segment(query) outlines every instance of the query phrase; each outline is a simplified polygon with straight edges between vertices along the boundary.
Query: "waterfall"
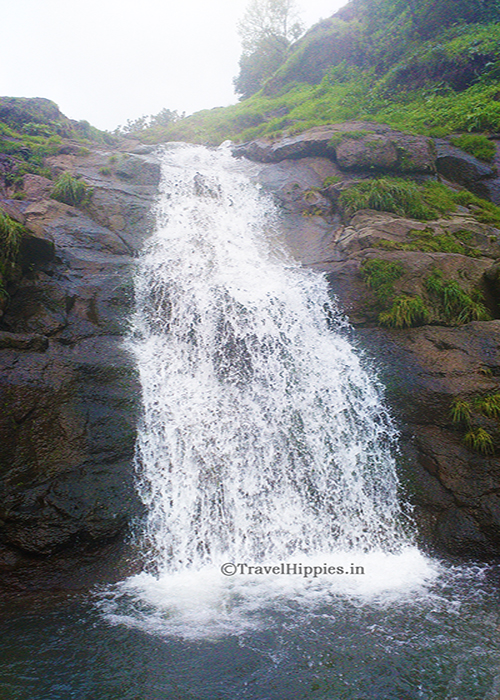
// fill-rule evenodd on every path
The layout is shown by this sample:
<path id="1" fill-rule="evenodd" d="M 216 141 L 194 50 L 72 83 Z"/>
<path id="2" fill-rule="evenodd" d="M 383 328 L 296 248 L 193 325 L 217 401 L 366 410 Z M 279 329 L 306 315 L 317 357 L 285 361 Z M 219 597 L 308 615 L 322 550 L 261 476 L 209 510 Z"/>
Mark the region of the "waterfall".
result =
<path id="1" fill-rule="evenodd" d="M 388 578 L 400 581 L 404 557 L 415 550 L 402 525 L 394 456 L 396 433 L 381 400 L 380 389 L 347 339 L 347 325 L 329 294 L 324 276 L 302 268 L 286 251 L 281 240 L 279 215 L 271 198 L 253 181 L 251 164 L 233 159 L 228 150 L 173 144 L 164 149 L 162 183 L 156 231 L 143 250 L 136 278 L 136 310 L 129 344 L 139 367 L 143 396 L 143 414 L 137 445 L 138 487 L 148 513 L 142 541 L 149 571 L 131 579 L 121 588 L 156 606 L 177 605 L 186 595 L 200 614 L 200 587 L 194 595 L 185 576 L 204 571 L 205 596 L 208 581 L 223 580 L 219 568 L 225 562 L 270 565 L 292 561 L 353 562 L 369 555 L 373 558 L 372 584 L 389 556 Z M 114 621 L 131 620 L 113 608 Z M 422 560 L 413 567 L 424 577 Z"/>

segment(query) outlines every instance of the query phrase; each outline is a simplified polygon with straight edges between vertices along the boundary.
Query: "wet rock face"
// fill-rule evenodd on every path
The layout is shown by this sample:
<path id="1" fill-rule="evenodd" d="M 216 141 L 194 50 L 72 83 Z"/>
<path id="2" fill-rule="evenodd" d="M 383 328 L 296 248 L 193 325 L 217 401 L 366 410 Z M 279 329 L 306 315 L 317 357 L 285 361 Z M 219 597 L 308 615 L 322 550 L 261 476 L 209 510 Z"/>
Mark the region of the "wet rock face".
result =
<path id="1" fill-rule="evenodd" d="M 478 397 L 500 393 L 500 233 L 494 227 L 477 222 L 473 211 L 461 206 L 450 217 L 427 222 L 406 219 L 393 213 L 364 210 L 345 220 L 336 212 L 336 198 L 352 181 L 374 176 L 372 172 L 341 169 L 338 157 L 297 158 L 263 163 L 258 177 L 281 207 L 285 242 L 296 260 L 326 274 L 332 291 L 354 326 L 353 337 L 363 350 L 366 360 L 376 367 L 386 388 L 386 400 L 401 432 L 400 477 L 414 511 L 422 544 L 437 552 L 465 558 L 486 559 L 500 556 L 500 433 L 498 419 L 476 414 L 477 425 L 494 436 L 494 453 L 486 454 L 466 446 L 464 436 L 471 426 L 452 420 L 450 411 L 456 398 L 473 404 Z M 380 327 L 381 301 L 368 283 L 362 267 L 372 260 L 399 265 L 401 274 L 393 281 L 393 296 L 421 297 L 427 305 L 434 302 L 426 287 L 426 279 L 436 271 L 471 295 L 480 294 L 493 320 L 452 327 L 453 321 L 444 326 L 436 310 L 431 324 L 400 330 Z M 311 191 L 330 201 L 331 207 L 308 208 L 308 195 Z M 452 252 L 417 248 L 436 239 L 455 246 Z"/>
<path id="2" fill-rule="evenodd" d="M 0 323 L 0 398 L 4 410 L 0 416 L 0 541 L 29 553 L 49 553 L 79 541 L 102 541 L 116 536 L 140 509 L 134 486 L 133 460 L 140 391 L 135 368 L 124 342 L 133 305 L 133 278 L 136 254 L 152 227 L 151 213 L 160 177 L 160 165 L 152 155 L 117 154 L 117 169 L 106 168 L 111 153 L 94 152 L 87 156 L 65 155 L 72 173 L 83 176 L 94 190 L 91 204 L 85 212 L 47 198 L 47 183 L 26 175 L 24 201 L 0 201 L 1 208 L 14 210 L 31 232 L 23 242 L 26 274 L 11 290 L 11 300 Z"/>
<path id="3" fill-rule="evenodd" d="M 400 443 L 405 459 L 403 481 L 415 506 L 415 514 L 424 543 L 452 555 L 481 559 L 497 557 L 500 551 L 500 461 L 497 456 L 470 451 L 462 442 L 466 427 L 451 421 L 450 410 L 453 399 L 457 397 L 465 398 L 498 392 L 500 387 L 500 320 L 487 322 L 475 322 L 459 328 L 448 328 L 428 326 L 401 331 L 378 329 L 359 329 L 356 334 L 363 346 L 376 358 L 383 381 L 387 388 L 387 396 L 402 432 Z M 483 418 L 485 428 L 495 431 L 495 420 Z"/>

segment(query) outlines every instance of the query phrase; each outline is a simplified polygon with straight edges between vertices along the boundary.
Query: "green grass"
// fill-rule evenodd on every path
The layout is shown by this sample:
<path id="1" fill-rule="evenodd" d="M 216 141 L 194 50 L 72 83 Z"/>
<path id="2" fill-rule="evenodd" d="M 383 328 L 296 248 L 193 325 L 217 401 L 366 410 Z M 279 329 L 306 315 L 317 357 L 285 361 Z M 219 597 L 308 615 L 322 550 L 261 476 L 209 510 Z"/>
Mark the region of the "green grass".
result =
<path id="1" fill-rule="evenodd" d="M 451 190 L 436 182 L 428 182 L 422 185 L 402 178 L 386 176 L 360 182 L 341 193 L 337 205 L 347 216 L 351 216 L 357 211 L 364 209 L 371 209 L 390 212 L 419 220 L 430 220 L 435 219 L 455 208 Z"/>
<path id="2" fill-rule="evenodd" d="M 390 309 L 380 314 L 378 318 L 380 325 L 398 329 L 409 328 L 427 323 L 432 319 L 432 314 L 421 297 L 417 296 L 402 295 L 395 298 Z"/>
<path id="3" fill-rule="evenodd" d="M 24 230 L 23 226 L 0 210 L 0 298 L 4 299 L 8 298 L 6 287 L 13 278 L 15 274 L 18 262 L 21 241 Z"/>
<path id="4" fill-rule="evenodd" d="M 58 177 L 50 196 L 54 199 L 74 207 L 82 206 L 88 203 L 91 196 L 91 191 L 84 181 L 73 176 L 69 173 L 65 172 Z"/>
<path id="5" fill-rule="evenodd" d="M 484 134 L 463 134 L 456 137 L 452 137 L 450 140 L 452 144 L 477 158 L 486 162 L 491 162 L 495 156 L 496 150 L 495 146 Z"/>
<path id="6" fill-rule="evenodd" d="M 450 411 L 450 416 L 453 423 L 464 423 L 468 425 L 471 423 L 472 417 L 472 408 L 470 403 L 466 401 L 457 398 L 453 400 L 452 405 Z"/>
<path id="7" fill-rule="evenodd" d="M 467 190 L 462 190 L 453 194 L 453 198 L 456 204 L 464 206 L 470 207 L 473 212 L 476 219 L 482 223 L 489 224 L 500 228 L 500 207 L 492 203 L 473 194 Z"/>
<path id="8" fill-rule="evenodd" d="M 416 230 L 410 231 L 408 238 L 411 239 L 407 242 L 399 242 L 388 240 L 381 240 L 377 246 L 383 249 L 388 250 L 419 251 L 426 252 L 438 252 L 457 253 L 470 257 L 477 258 L 481 256 L 481 252 L 469 244 L 473 236 L 472 232 L 466 231 L 460 231 L 452 233 L 437 234 L 431 229 L 427 229 L 423 231 Z"/>
<path id="9" fill-rule="evenodd" d="M 480 397 L 476 399 L 474 405 L 475 409 L 484 415 L 491 418 L 500 418 L 500 393 L 496 393 L 496 394 L 485 396 Z"/>
<path id="10" fill-rule="evenodd" d="M 455 280 L 445 281 L 439 271 L 436 271 L 425 280 L 425 287 L 430 296 L 436 302 L 440 317 L 446 322 L 455 325 L 460 325 L 474 321 L 480 321 L 491 320 L 491 316 L 484 303 L 484 297 L 478 289 L 469 294 Z"/>
<path id="11" fill-rule="evenodd" d="M 480 427 L 471 430 L 466 433 L 463 439 L 465 445 L 475 451 L 485 454 L 493 454 L 495 450 L 492 435 L 484 429 Z"/>
<path id="12" fill-rule="evenodd" d="M 309 128 L 351 120 L 366 120 L 387 124 L 401 131 L 437 136 L 460 132 L 500 132 L 500 103 L 498 96 L 500 81 L 500 59 L 496 75 L 492 67 L 500 53 L 500 25 L 491 23 L 453 27 L 430 41 L 408 43 L 405 48 L 405 56 L 388 69 L 378 68 L 376 64 L 361 66 L 347 65 L 343 59 L 337 64 L 333 63 L 321 81 L 315 85 L 300 81 L 300 70 L 275 94 L 267 94 L 264 90 L 232 106 L 199 112 L 166 126 L 156 126 L 141 133 L 140 138 L 151 143 L 172 140 L 179 140 L 216 145 L 227 139 L 241 142 L 264 136 L 275 138 L 280 135 L 299 133 Z M 447 84 L 440 72 L 444 61 L 453 74 L 456 68 L 467 71 L 470 61 L 486 61 L 484 68 L 478 68 L 470 85 L 453 87 L 453 78 Z M 423 79 L 412 88 L 406 76 L 411 72 Z"/>
<path id="13" fill-rule="evenodd" d="M 391 262 L 376 258 L 365 261 L 361 267 L 361 271 L 364 281 L 373 291 L 378 302 L 382 304 L 386 305 L 394 294 L 394 282 L 401 278 L 404 272 L 403 264 L 396 262 Z"/>

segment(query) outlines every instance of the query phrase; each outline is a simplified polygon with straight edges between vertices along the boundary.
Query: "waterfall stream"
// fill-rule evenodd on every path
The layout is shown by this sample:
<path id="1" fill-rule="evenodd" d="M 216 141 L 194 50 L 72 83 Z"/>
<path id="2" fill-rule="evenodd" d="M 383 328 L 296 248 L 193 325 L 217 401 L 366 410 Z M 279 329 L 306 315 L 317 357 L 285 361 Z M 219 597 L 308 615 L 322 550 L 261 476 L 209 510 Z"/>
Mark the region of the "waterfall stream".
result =
<path id="1" fill-rule="evenodd" d="M 143 250 L 136 278 L 136 311 L 129 343 L 140 371 L 144 407 L 137 448 L 139 488 L 148 513 L 142 543 L 149 563 L 146 572 L 125 582 L 120 589 L 157 608 L 189 607 L 188 618 L 200 614 L 206 627 L 207 595 L 212 599 L 240 584 L 238 596 L 262 588 L 263 582 L 281 591 L 318 588 L 364 592 L 397 587 L 407 592 L 433 574 L 433 566 L 414 548 L 400 508 L 394 454 L 397 436 L 381 400 L 380 389 L 346 338 L 347 324 L 329 296 L 324 276 L 302 268 L 286 251 L 281 240 L 279 216 L 272 199 L 253 181 L 251 164 L 233 159 L 228 150 L 175 144 L 164 149 L 163 179 L 156 231 Z M 115 597 L 107 614 L 129 622 L 138 616 L 117 612 Z M 147 609 L 140 614 L 142 623 L 158 625 L 158 616 Z M 219 567 L 228 563 L 235 578 L 226 582 Z M 317 567 L 310 576 L 299 575 L 299 570 Z"/>
<path id="2" fill-rule="evenodd" d="M 282 220 L 272 200 L 257 186 L 258 166 L 233 159 L 227 150 L 173 144 L 165 148 L 163 181 L 156 228 L 137 263 L 135 312 L 128 341 L 141 375 L 144 410 L 137 444 L 138 488 L 148 516 L 137 525 L 134 546 L 144 570 L 116 584 L 104 583 L 88 590 L 60 591 L 55 577 L 46 573 L 48 591 L 16 590 L 0 617 L 0 693 L 2 700 L 95 700 L 496 700 L 500 697 L 499 566 L 443 563 L 422 554 L 414 544 L 411 523 L 400 503 L 396 466 L 398 439 L 373 370 L 349 341 L 353 333 L 329 297 L 325 278 L 298 265 L 283 248 Z"/>

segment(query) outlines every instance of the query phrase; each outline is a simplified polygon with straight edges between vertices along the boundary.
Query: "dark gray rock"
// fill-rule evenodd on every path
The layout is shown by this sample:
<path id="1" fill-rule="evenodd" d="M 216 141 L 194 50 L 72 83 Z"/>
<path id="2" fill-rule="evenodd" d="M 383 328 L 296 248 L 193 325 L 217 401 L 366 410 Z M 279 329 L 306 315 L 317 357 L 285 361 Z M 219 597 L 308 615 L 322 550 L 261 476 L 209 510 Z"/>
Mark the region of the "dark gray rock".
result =
<path id="1" fill-rule="evenodd" d="M 480 190 L 482 186 L 478 186 L 478 183 L 488 178 L 493 178 L 496 174 L 496 170 L 469 154 L 441 139 L 435 139 L 437 156 L 436 159 L 436 164 L 438 172 L 450 181 L 465 186 L 473 191 Z"/>
<path id="2" fill-rule="evenodd" d="M 0 540 L 5 544 L 35 554 L 54 552 L 77 542 L 99 542 L 116 536 L 141 509 L 134 486 L 135 433 L 140 409 L 140 389 L 134 363 L 123 343 L 133 305 L 133 277 L 136 253 L 152 228 L 150 212 L 155 200 L 160 175 L 159 164 L 150 156 L 123 157 L 123 174 L 106 178 L 100 171 L 110 154 L 96 153 L 79 157 L 73 153 L 58 157 L 67 158 L 73 172 L 81 175 L 94 189 L 93 201 L 85 212 L 42 197 L 21 202 L 20 215 L 31 233 L 26 238 L 24 256 L 29 262 L 29 272 L 10 290 L 11 300 L 3 318 L 0 333 L 0 400 L 4 409 L 0 419 Z"/>

